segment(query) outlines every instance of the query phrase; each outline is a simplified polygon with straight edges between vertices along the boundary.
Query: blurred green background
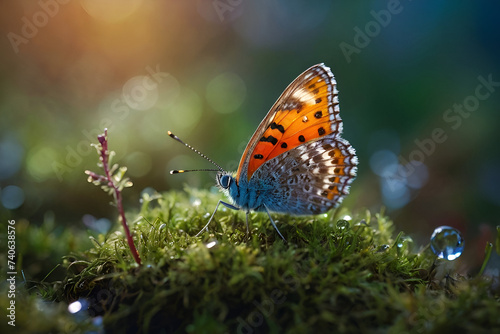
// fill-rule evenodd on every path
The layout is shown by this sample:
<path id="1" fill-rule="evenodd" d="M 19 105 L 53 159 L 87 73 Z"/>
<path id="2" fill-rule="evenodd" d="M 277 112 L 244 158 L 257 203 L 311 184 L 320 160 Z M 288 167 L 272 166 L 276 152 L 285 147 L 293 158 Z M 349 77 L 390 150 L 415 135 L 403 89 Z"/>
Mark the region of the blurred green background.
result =
<path id="1" fill-rule="evenodd" d="M 88 146 L 105 127 L 109 128 L 110 147 L 117 152 L 117 162 L 128 167 L 134 187 L 125 191 L 126 208 L 138 208 L 141 191 L 180 189 L 185 184 L 207 189 L 215 183 L 211 173 L 194 173 L 172 176 L 169 169 L 211 168 L 208 163 L 166 136 L 169 129 L 229 170 L 235 170 L 248 139 L 284 88 L 305 69 L 321 61 L 331 68 L 338 82 L 345 138 L 356 148 L 360 159 L 359 174 L 345 203 L 356 210 L 385 208 L 400 229 L 408 233 L 420 244 L 425 244 L 435 227 L 448 224 L 463 231 L 466 241 L 464 268 L 470 269 L 482 261 L 486 241 L 492 241 L 494 227 L 499 224 L 500 192 L 499 118 L 500 88 L 500 3 L 485 0 L 463 3 L 448 1 L 264 1 L 224 0 L 172 1 L 26 0 L 5 3 L 1 12 L 0 113 L 0 186 L 2 227 L 8 218 L 38 226 L 49 220 L 59 226 L 84 230 L 117 220 L 108 196 L 85 181 L 84 169 L 97 170 L 95 149 Z"/>

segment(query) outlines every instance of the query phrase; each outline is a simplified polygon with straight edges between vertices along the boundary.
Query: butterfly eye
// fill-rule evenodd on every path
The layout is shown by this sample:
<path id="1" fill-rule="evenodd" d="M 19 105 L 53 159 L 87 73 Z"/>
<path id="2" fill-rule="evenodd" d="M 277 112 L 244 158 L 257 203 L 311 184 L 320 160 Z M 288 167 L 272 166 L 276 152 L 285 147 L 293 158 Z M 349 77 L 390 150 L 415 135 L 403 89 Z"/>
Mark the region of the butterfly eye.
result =
<path id="1" fill-rule="evenodd" d="M 225 189 L 227 189 L 229 186 L 231 181 L 231 177 L 228 175 L 224 175 L 220 177 L 219 182 L 220 186 Z"/>

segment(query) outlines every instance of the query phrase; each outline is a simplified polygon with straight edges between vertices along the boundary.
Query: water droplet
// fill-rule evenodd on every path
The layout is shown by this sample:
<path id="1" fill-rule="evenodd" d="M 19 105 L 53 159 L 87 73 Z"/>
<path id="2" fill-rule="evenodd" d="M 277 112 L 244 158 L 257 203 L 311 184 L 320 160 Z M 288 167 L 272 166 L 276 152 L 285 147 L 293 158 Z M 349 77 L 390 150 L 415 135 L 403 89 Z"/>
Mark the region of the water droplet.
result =
<path id="1" fill-rule="evenodd" d="M 399 255 L 406 253 L 411 249 L 413 242 L 412 238 L 410 236 L 406 236 L 402 233 L 399 234 L 396 240 L 396 249 Z"/>
<path id="2" fill-rule="evenodd" d="M 348 229 L 349 227 L 350 226 L 348 221 L 342 219 L 338 221 L 336 225 L 338 231 L 339 229 L 340 231 Z"/>
<path id="3" fill-rule="evenodd" d="M 155 199 L 161 198 L 161 196 L 154 188 L 150 187 L 145 187 L 141 192 L 141 197 L 140 202 L 143 203 L 144 201 L 149 202 Z"/>
<path id="4" fill-rule="evenodd" d="M 455 259 L 459 257 L 462 253 L 464 248 L 464 242 L 463 238 L 461 234 L 457 229 L 447 226 L 441 226 L 435 229 L 431 237 L 431 241 L 430 245 L 433 252 L 440 258 L 445 259 L 450 261 Z"/>
<path id="5" fill-rule="evenodd" d="M 217 240 L 213 240 L 211 241 L 206 244 L 206 247 L 210 249 L 211 248 L 218 244 Z"/>
<path id="6" fill-rule="evenodd" d="M 359 226 L 363 226 L 361 225 L 367 226 L 368 224 L 365 219 L 363 219 L 354 225 Z"/>
<path id="7" fill-rule="evenodd" d="M 352 220 L 352 217 L 348 215 L 345 215 L 343 218 L 343 220 L 349 221 Z"/>
<path id="8" fill-rule="evenodd" d="M 384 252 L 389 249 L 390 246 L 386 244 L 379 246 L 376 251 L 379 252 Z"/>

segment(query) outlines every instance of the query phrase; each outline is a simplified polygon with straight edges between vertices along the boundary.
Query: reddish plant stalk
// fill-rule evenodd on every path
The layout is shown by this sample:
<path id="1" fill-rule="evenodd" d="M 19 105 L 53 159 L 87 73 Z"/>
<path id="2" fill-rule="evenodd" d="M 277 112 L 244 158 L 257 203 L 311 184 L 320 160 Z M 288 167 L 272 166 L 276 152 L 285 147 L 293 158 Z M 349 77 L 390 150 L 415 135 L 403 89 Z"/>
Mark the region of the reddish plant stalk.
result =
<path id="1" fill-rule="evenodd" d="M 107 181 L 108 186 L 112 188 L 120 218 L 123 228 L 124 228 L 128 244 L 135 261 L 139 265 L 141 265 L 141 260 L 138 252 L 136 248 L 133 240 L 126 220 L 125 215 L 123 208 L 121 191 L 116 185 L 111 176 L 109 166 L 109 155 L 107 139 L 107 130 L 106 128 L 104 134 L 98 136 L 98 140 L 101 145 L 100 155 L 100 159 L 102 163 L 105 174 L 105 178 L 92 172 L 87 172 L 90 176 L 96 180 Z"/>

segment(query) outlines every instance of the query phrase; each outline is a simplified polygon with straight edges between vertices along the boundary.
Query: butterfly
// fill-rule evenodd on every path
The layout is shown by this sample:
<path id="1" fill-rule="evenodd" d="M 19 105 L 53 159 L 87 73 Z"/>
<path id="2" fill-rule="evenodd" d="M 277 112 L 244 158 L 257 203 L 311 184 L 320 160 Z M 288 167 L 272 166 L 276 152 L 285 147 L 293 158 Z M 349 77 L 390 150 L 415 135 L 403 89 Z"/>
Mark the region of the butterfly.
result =
<path id="1" fill-rule="evenodd" d="M 266 212 L 273 226 L 281 238 L 286 241 L 271 216 L 269 212 L 299 215 L 314 215 L 323 213 L 338 206 L 349 192 L 350 185 L 356 176 L 358 161 L 355 150 L 346 139 L 341 138 L 343 125 L 339 113 L 339 105 L 337 85 L 331 70 L 322 63 L 311 67 L 298 76 L 284 91 L 257 128 L 245 149 L 236 172 L 227 172 L 209 158 L 186 143 L 169 131 L 169 135 L 214 164 L 219 169 L 207 171 L 217 171 L 216 182 L 221 191 L 230 199 L 231 204 L 220 200 L 208 222 L 197 236 L 207 229 L 221 204 L 235 210 L 245 210 L 248 234 L 248 216 L 251 211 Z M 171 174 L 181 173 L 195 170 L 172 170 Z"/>

